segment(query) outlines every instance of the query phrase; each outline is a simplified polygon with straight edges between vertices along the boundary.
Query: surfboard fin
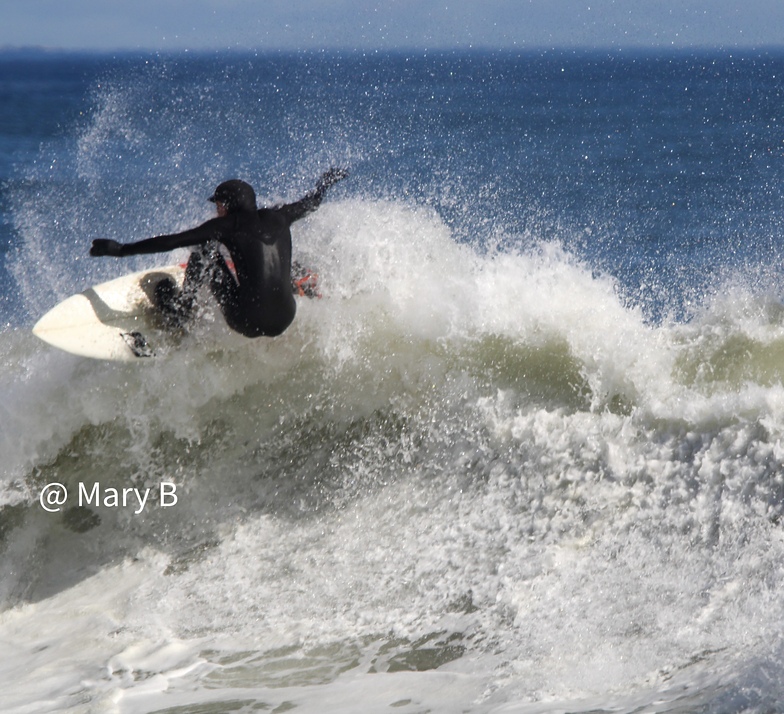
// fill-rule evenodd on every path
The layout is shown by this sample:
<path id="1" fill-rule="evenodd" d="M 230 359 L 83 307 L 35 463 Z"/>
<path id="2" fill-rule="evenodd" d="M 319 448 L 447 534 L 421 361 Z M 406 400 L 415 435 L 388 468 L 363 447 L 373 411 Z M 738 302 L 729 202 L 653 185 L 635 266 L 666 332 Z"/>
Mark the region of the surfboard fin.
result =
<path id="1" fill-rule="evenodd" d="M 125 332 L 120 333 L 123 339 L 136 357 L 142 358 L 154 356 L 154 351 L 145 338 L 141 333 L 137 331 Z"/>

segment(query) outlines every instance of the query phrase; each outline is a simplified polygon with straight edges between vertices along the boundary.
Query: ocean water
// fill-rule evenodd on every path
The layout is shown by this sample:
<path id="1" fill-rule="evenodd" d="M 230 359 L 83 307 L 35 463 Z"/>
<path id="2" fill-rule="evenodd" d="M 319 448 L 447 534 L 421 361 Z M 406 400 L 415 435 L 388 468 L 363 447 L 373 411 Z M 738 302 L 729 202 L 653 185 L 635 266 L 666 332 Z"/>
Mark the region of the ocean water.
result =
<path id="1" fill-rule="evenodd" d="M 537 54 L 106 56 L 7 54 L 0 57 L 0 693 L 3 712 L 92 712 L 194 714 L 225 712 L 532 714 L 542 712 L 784 712 L 784 278 L 781 242 L 784 213 L 784 53 L 643 54 L 550 52 Z M 125 272 L 171 261 L 173 256 L 91 259 L 87 249 L 96 236 L 128 241 L 191 227 L 212 215 L 207 198 L 218 182 L 236 176 L 252 182 L 264 206 L 299 198 L 330 165 L 351 170 L 318 211 L 294 226 L 295 257 L 319 271 L 323 298 L 301 301 L 296 321 L 281 338 L 250 341 L 230 335 L 210 303 L 182 349 L 144 365 L 95 362 L 56 351 L 30 334 L 35 319 L 65 296 Z M 69 492 L 59 511 L 41 497 L 56 482 Z"/>

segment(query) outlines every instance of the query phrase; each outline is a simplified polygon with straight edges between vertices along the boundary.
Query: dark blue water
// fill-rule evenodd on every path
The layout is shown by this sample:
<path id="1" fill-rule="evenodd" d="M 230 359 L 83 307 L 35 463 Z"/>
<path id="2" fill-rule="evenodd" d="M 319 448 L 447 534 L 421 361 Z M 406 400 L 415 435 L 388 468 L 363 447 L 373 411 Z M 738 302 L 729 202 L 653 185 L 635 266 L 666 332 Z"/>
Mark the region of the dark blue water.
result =
<path id="1" fill-rule="evenodd" d="M 431 206 L 450 224 L 458 240 L 481 245 L 500 237 L 508 245 L 555 238 L 593 266 L 618 278 L 628 299 L 641 303 L 653 320 L 667 313 L 682 316 L 729 272 L 778 263 L 784 143 L 779 118 L 782 99 L 784 56 L 772 54 L 631 55 L 552 52 L 540 55 L 472 54 L 145 57 L 42 56 L 3 58 L 0 62 L 0 178 L 3 182 L 1 244 L 6 262 L 19 260 L 14 251 L 25 239 L 19 205 L 44 193 L 72 217 L 67 231 L 49 227 L 46 241 L 67 242 L 74 257 L 97 235 L 142 237 L 163 230 L 142 217 L 159 206 L 202 198 L 216 181 L 235 174 L 252 179 L 260 194 L 274 200 L 302 189 L 326 165 L 339 162 L 352 170 L 350 194 L 401 199 Z M 15 288 L 7 278 L 5 321 L 19 322 L 21 305 L 7 297 Z M 43 220 L 57 221 L 54 205 Z"/>

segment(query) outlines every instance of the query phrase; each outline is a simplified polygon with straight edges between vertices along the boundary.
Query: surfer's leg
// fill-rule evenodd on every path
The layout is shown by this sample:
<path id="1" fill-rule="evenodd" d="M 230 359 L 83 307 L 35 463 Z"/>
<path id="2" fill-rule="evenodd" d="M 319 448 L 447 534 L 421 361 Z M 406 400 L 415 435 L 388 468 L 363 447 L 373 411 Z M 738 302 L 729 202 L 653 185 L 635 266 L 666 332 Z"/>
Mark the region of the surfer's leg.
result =
<path id="1" fill-rule="evenodd" d="M 156 307 L 163 316 L 167 323 L 171 323 L 171 326 L 176 326 L 179 321 L 179 317 L 177 307 L 177 299 L 179 295 L 179 291 L 174 282 L 170 277 L 165 277 L 155 285 L 153 300 Z"/>
<path id="2" fill-rule="evenodd" d="M 159 282 L 156 286 L 154 295 L 155 303 L 167 322 L 173 327 L 183 327 L 191 320 L 194 314 L 198 290 L 210 274 L 216 255 L 222 259 L 217 247 L 204 246 L 191 253 L 185 271 L 182 289 L 178 289 L 172 279 L 166 278 Z"/>
<path id="3" fill-rule="evenodd" d="M 239 305 L 238 294 L 238 285 L 234 276 L 219 249 L 218 244 L 212 243 L 205 246 L 191 254 L 186 271 L 182 290 L 179 298 L 182 314 L 191 315 L 194 311 L 198 289 L 205 284 L 209 287 L 228 322 L 232 325 L 232 318 L 236 313 Z"/>
<path id="4" fill-rule="evenodd" d="M 238 285 L 233 273 L 229 268 L 221 253 L 217 251 L 212 257 L 209 279 L 209 287 L 220 307 L 225 319 L 229 325 L 233 326 L 239 307 Z"/>
<path id="5" fill-rule="evenodd" d="M 155 291 L 155 303 L 169 325 L 175 328 L 184 327 L 194 316 L 199 288 L 206 283 L 214 296 L 229 326 L 234 327 L 241 317 L 239 308 L 238 283 L 216 244 L 209 244 L 191 253 L 186 268 L 182 289 L 178 290 L 172 279 L 166 278 L 157 285 Z"/>

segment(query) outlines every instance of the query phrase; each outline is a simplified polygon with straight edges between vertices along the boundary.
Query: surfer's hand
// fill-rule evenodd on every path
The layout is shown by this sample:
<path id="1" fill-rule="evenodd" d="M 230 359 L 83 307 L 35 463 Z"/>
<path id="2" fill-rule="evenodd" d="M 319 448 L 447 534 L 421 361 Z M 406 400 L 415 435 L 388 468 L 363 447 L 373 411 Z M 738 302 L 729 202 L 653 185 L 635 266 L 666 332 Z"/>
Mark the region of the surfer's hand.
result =
<path id="1" fill-rule="evenodd" d="M 94 257 L 110 256 L 117 257 L 121 256 L 122 252 L 122 244 L 110 239 L 94 239 L 90 251 L 90 255 Z"/>
<path id="2" fill-rule="evenodd" d="M 349 176 L 348 171 L 338 168 L 333 167 L 322 175 L 319 181 L 319 184 L 322 189 L 326 189 Z"/>

